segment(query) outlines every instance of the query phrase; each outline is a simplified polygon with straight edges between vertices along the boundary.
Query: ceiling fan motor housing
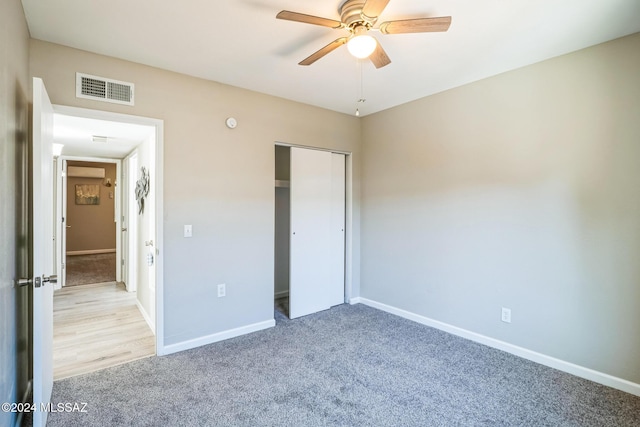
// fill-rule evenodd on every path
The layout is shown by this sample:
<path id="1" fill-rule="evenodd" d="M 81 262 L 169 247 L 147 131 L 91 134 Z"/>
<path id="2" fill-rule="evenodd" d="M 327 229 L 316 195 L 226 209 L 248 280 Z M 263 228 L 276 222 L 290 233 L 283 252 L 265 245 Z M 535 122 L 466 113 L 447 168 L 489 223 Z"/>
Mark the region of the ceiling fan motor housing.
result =
<path id="1" fill-rule="evenodd" d="M 366 0 L 348 0 L 340 7 L 341 20 L 344 25 L 352 31 L 359 27 L 364 27 L 368 30 L 372 27 L 377 19 L 377 17 L 373 17 L 373 18 L 363 15 L 362 10 Z"/>

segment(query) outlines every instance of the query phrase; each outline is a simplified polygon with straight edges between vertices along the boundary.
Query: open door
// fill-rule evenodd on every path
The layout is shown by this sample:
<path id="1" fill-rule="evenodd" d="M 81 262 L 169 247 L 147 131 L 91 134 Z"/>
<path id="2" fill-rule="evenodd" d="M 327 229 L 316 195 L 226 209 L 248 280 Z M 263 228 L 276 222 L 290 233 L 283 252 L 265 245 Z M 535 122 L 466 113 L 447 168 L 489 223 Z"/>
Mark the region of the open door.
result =
<path id="1" fill-rule="evenodd" d="M 54 181 L 56 188 L 53 201 L 55 213 L 54 218 L 54 228 L 55 244 L 54 248 L 55 260 L 54 262 L 56 270 L 57 282 L 53 289 L 58 290 L 65 286 L 66 272 L 66 213 L 66 160 L 59 158 L 54 159 L 55 177 Z"/>
<path id="2" fill-rule="evenodd" d="M 123 181 L 123 194 L 122 211 L 123 215 L 122 236 L 124 268 L 123 273 L 123 279 L 128 292 L 137 292 L 138 256 L 137 205 L 134 201 L 135 199 L 136 177 L 138 161 L 137 156 L 135 152 L 126 157 L 123 163 L 125 174 Z"/>
<path id="3" fill-rule="evenodd" d="M 32 183 L 32 263 L 33 304 L 32 308 L 33 342 L 33 402 L 36 407 L 33 417 L 33 426 L 46 426 L 47 412 L 40 409 L 50 402 L 53 380 L 53 285 L 56 281 L 53 262 L 53 224 L 52 173 L 53 109 L 42 80 L 38 78 L 33 78 L 33 98 Z"/>
<path id="4" fill-rule="evenodd" d="M 120 232 L 120 258 L 115 261 L 121 265 L 121 271 L 119 280 L 125 283 L 125 287 L 129 292 L 131 291 L 129 282 L 128 273 L 129 268 L 128 255 L 129 244 L 128 237 L 128 228 L 129 220 L 127 206 L 127 202 L 129 197 L 128 188 L 129 188 L 128 181 L 129 177 L 128 162 L 125 160 L 122 164 L 120 175 L 121 178 L 117 185 L 121 187 L 120 196 L 120 205 L 121 207 L 119 215 L 121 215 L 120 230 L 115 232 Z"/>

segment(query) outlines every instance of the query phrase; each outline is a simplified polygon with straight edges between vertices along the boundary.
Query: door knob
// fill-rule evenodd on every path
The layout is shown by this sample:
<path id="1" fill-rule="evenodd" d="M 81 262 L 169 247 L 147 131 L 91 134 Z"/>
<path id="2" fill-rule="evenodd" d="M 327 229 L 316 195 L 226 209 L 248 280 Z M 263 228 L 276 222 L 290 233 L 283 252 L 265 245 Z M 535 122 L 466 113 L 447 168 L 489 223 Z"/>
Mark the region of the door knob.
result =
<path id="1" fill-rule="evenodd" d="M 66 225 L 66 228 L 71 228 L 71 226 L 70 225 Z"/>
<path id="2" fill-rule="evenodd" d="M 38 288 L 45 284 L 43 283 L 48 283 L 57 284 L 57 275 L 52 275 L 50 276 L 42 276 L 42 278 L 38 277 L 34 280 L 30 278 L 22 278 L 17 281 L 17 284 L 21 287 L 27 286 L 31 285 L 35 283 L 35 287 Z"/>
<path id="3" fill-rule="evenodd" d="M 47 283 L 48 282 L 53 284 L 57 284 L 57 275 L 52 275 L 47 277 L 45 276 L 44 275 L 42 279 L 43 283 Z"/>
<path id="4" fill-rule="evenodd" d="M 17 284 L 22 287 L 30 285 L 34 282 L 33 281 L 31 278 L 22 278 L 17 281 Z"/>

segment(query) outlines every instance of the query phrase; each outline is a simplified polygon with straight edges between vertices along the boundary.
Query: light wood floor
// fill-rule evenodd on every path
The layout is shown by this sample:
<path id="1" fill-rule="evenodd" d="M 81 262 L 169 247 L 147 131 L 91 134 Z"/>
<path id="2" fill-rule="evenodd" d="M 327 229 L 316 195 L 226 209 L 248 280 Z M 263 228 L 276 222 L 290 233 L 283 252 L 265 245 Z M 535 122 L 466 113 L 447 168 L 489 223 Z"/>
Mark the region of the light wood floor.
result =
<path id="1" fill-rule="evenodd" d="M 155 337 L 136 305 L 136 294 L 126 292 L 123 284 L 105 283 L 66 287 L 54 293 L 54 359 L 54 380 L 90 372 L 128 362 L 155 354 Z"/>

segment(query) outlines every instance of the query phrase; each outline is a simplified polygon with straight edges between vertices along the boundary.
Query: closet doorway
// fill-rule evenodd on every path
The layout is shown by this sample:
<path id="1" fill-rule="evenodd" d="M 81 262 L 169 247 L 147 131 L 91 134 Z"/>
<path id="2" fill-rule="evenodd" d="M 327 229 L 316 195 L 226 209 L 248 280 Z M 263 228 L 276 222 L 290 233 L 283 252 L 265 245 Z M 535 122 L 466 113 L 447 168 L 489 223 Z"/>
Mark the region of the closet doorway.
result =
<path id="1" fill-rule="evenodd" d="M 298 147 L 275 146 L 276 177 L 275 204 L 275 267 L 274 271 L 275 297 L 291 319 L 328 309 L 345 301 L 345 208 L 346 154 Z M 288 297 L 288 306 L 282 299 Z"/>

